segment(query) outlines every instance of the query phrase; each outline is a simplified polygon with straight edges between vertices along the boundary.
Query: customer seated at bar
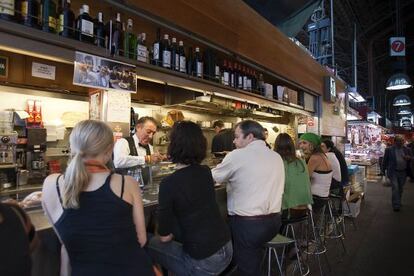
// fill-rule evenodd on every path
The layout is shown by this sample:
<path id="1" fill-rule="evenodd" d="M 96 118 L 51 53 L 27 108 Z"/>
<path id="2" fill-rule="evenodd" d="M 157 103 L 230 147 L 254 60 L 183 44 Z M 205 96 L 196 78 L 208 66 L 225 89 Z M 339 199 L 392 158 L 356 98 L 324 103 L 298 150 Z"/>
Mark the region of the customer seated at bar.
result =
<path id="1" fill-rule="evenodd" d="M 306 214 L 307 206 L 309 204 L 313 204 L 311 189 L 311 185 L 306 163 L 301 159 L 296 156 L 296 152 L 293 140 L 287 133 L 280 133 L 275 140 L 275 146 L 274 150 L 281 155 L 284 163 L 285 173 L 285 184 L 282 202 L 283 217 L 288 219 L 293 217 L 297 217 Z"/>
<path id="2" fill-rule="evenodd" d="M 340 168 L 341 179 L 338 187 L 332 187 L 331 185 L 331 189 L 334 188 L 342 188 L 345 186 L 347 186 L 349 181 L 348 168 L 346 161 L 342 153 L 335 147 L 334 143 L 330 140 L 324 140 L 323 143 L 325 145 L 328 152 L 333 153 L 339 162 Z"/>
<path id="3" fill-rule="evenodd" d="M 31 274 L 31 253 L 38 243 L 38 239 L 36 235 L 36 231 L 30 219 L 24 211 L 19 206 L 16 202 L 10 201 L 12 202 L 0 202 L 0 275 L 27 276 Z"/>
<path id="4" fill-rule="evenodd" d="M 321 142 L 321 148 L 322 150 L 325 154 L 328 159 L 332 169 L 332 178 L 331 183 L 330 190 L 336 190 L 343 187 L 341 185 L 342 178 L 341 173 L 341 169 L 339 161 L 333 152 L 330 152 L 327 147 L 324 140 L 324 142 Z"/>
<path id="5" fill-rule="evenodd" d="M 113 146 L 113 137 L 112 130 L 102 122 L 90 120 L 86 120 L 79 123 L 74 127 L 70 137 L 71 160 L 64 175 L 52 174 L 45 179 L 43 189 L 43 207 L 49 220 L 67 251 L 69 258 L 73 276 L 94 275 L 121 275 L 125 276 L 148 275 L 153 275 L 150 258 L 142 248 L 147 242 L 142 199 L 138 187 L 138 183 L 130 177 L 111 173 L 105 165 L 111 159 Z"/>
<path id="6" fill-rule="evenodd" d="M 305 133 L 300 136 L 299 145 L 305 156 L 306 162 L 307 160 L 308 171 L 311 181 L 311 191 L 314 198 L 314 203 L 313 207 L 317 209 L 321 206 L 321 202 L 317 200 L 319 196 L 325 198 L 329 196 L 329 194 L 332 176 L 332 168 L 328 159 L 324 153 L 321 148 L 321 140 L 319 136 L 313 133 Z"/>
<path id="7" fill-rule="evenodd" d="M 251 120 L 246 120 L 237 124 L 235 131 L 235 137 L 234 142 L 237 149 L 229 153 L 217 167 L 212 170 L 214 180 L 219 183 L 227 183 L 227 202 L 229 221 L 233 239 L 234 249 L 234 258 L 238 268 L 238 275 L 262 275 L 262 265 L 265 254 L 264 245 L 276 236 L 280 229 L 281 221 L 280 215 L 285 177 L 285 172 L 282 159 L 279 154 L 266 147 L 264 140 L 264 128 L 258 123 Z"/>
<path id="8" fill-rule="evenodd" d="M 231 260 L 233 250 L 229 230 L 219 211 L 215 196 L 214 182 L 209 167 L 200 165 L 206 155 L 207 143 L 198 124 L 188 121 L 182 121 L 175 124 L 170 135 L 170 144 L 168 148 L 168 153 L 177 170 L 171 175 L 163 179 L 159 187 L 158 228 L 159 236 L 153 237 L 148 244 L 149 252 L 155 261 L 176 275 L 218 275 L 227 267 Z M 174 239 L 174 232 L 177 227 L 180 234 L 180 242 Z"/>

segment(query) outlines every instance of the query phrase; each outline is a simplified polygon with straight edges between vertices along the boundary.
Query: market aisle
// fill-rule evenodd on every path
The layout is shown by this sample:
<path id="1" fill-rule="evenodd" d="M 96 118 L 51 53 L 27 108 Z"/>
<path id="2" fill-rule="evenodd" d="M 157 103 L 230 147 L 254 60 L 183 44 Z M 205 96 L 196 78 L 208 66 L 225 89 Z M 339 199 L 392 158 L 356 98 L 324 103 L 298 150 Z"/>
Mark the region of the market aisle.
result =
<path id="1" fill-rule="evenodd" d="M 340 262 L 338 254 L 341 253 L 341 249 L 336 242 L 331 240 L 328 248 L 330 262 L 332 267 L 332 275 L 376 275 L 414 275 L 414 262 L 412 257 L 414 249 L 414 183 L 407 181 L 402 201 L 403 205 L 400 212 L 396 213 L 392 210 L 390 201 L 391 193 L 391 187 L 384 187 L 381 183 L 373 182 L 368 182 L 366 196 L 361 205 L 361 212 L 356 220 L 358 229 L 355 231 L 347 219 L 347 235 L 345 241 L 348 252 L 346 256 Z"/>

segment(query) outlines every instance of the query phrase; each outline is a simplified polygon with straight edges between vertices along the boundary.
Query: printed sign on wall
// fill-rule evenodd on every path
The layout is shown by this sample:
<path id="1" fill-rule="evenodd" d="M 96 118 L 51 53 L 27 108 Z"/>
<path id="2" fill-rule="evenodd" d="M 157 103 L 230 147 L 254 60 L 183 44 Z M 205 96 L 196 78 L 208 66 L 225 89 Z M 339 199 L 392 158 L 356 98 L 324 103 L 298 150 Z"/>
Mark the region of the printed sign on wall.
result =
<path id="1" fill-rule="evenodd" d="M 135 66 L 96 56 L 86 53 L 76 52 L 75 66 L 74 69 L 73 84 L 83 86 L 104 89 L 110 89 L 114 90 L 127 91 L 131 93 L 136 93 L 137 86 L 137 82 L 135 70 Z"/>
<path id="2" fill-rule="evenodd" d="M 46 79 L 55 80 L 56 71 L 56 67 L 54 66 L 49 65 L 35 62 L 32 62 L 32 76 Z"/>

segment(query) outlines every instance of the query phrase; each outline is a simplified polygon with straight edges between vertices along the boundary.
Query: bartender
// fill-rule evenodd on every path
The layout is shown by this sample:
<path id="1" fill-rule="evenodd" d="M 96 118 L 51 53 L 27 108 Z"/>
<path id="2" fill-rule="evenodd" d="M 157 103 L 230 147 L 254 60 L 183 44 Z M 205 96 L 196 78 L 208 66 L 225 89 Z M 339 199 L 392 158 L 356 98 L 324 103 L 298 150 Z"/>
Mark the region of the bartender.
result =
<path id="1" fill-rule="evenodd" d="M 220 120 L 218 120 L 214 122 L 213 127 L 216 134 L 213 138 L 212 142 L 211 151 L 211 152 L 217 156 L 221 156 L 223 152 L 229 152 L 235 149 L 234 142 L 233 144 L 234 138 L 234 132 L 232 129 L 228 129 L 224 128 L 224 122 Z"/>
<path id="2" fill-rule="evenodd" d="M 157 121 L 151 117 L 142 117 L 137 121 L 136 128 L 136 133 L 131 137 L 121 138 L 115 143 L 114 150 L 114 165 L 118 173 L 127 175 L 129 170 L 134 170 L 137 168 L 142 167 L 142 176 L 144 184 L 148 184 L 150 168 L 148 166 L 144 167 L 145 164 L 150 164 L 158 162 L 164 158 L 162 154 L 158 153 L 154 153 L 153 147 L 150 143 L 157 130 Z"/>

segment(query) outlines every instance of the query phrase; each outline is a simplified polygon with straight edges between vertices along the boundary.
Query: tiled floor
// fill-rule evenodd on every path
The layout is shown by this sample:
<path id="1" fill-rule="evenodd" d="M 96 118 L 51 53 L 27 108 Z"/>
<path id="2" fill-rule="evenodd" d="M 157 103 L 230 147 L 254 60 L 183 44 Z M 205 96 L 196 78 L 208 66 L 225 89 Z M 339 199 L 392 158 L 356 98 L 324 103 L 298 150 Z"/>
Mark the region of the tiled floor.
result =
<path id="1" fill-rule="evenodd" d="M 407 181 L 402 201 L 403 205 L 400 212 L 393 212 L 391 205 L 391 188 L 383 186 L 381 182 L 368 182 L 366 193 L 361 205 L 361 211 L 359 215 L 356 219 L 358 229 L 354 230 L 349 220 L 347 220 L 345 244 L 347 249 L 347 254 L 341 257 L 342 249 L 336 241 L 329 241 L 328 248 L 328 256 L 332 270 L 328 275 L 347 275 L 351 276 L 364 275 L 371 275 L 375 276 L 386 275 L 414 275 L 414 183 Z M 313 267 L 310 275 L 318 275 L 320 272 Z"/>

